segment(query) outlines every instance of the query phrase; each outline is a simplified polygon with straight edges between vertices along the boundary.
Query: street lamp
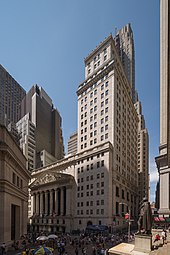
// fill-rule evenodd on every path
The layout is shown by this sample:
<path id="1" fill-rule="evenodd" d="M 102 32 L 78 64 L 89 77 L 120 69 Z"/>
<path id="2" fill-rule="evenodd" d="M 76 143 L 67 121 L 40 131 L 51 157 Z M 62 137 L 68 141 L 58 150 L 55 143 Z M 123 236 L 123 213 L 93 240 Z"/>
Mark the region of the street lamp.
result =
<path id="1" fill-rule="evenodd" d="M 123 204 L 127 206 L 129 208 L 128 211 L 128 244 L 130 241 L 130 232 L 131 218 L 131 212 L 129 206 L 125 203 L 122 202 L 118 204 Z"/>

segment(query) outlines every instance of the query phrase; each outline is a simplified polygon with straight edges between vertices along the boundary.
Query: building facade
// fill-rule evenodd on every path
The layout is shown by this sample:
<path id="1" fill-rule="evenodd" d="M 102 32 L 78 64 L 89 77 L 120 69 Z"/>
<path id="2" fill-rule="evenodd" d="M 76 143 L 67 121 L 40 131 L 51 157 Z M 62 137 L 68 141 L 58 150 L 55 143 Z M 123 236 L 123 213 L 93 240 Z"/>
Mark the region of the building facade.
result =
<path id="1" fill-rule="evenodd" d="M 36 168 L 43 166 L 44 162 L 48 162 L 48 164 L 51 159 L 51 162 L 64 157 L 64 149 L 61 124 L 62 120 L 60 115 L 58 111 L 54 107 L 51 99 L 44 90 L 36 85 L 34 85 L 30 90 L 25 97 L 22 102 L 22 111 L 21 113 L 23 117 L 29 113 L 30 120 L 35 127 L 35 131 L 36 153 L 36 160 L 35 164 Z M 43 158 L 47 155 L 47 159 Z M 45 150 L 48 153 L 44 153 Z"/>
<path id="2" fill-rule="evenodd" d="M 32 173 L 32 181 L 37 181 L 37 185 L 41 174 L 59 171 L 64 174 L 71 175 L 74 179 L 74 184 L 72 183 L 74 205 L 71 209 L 72 218 L 68 218 L 72 223 L 67 222 L 69 227 L 73 228 L 68 230 L 84 230 L 88 224 L 105 225 L 109 227 L 110 232 L 127 227 L 123 215 L 130 210 L 131 216 L 135 222 L 138 216 L 138 177 L 137 156 L 138 120 L 138 116 L 132 101 L 132 89 L 127 78 L 116 48 L 113 37 L 110 34 L 85 60 L 85 81 L 79 85 L 77 92 L 78 100 L 78 110 L 77 153 L 72 156 L 71 155 L 44 168 L 38 169 Z M 50 200 L 54 209 L 56 205 L 55 194 L 56 190 L 63 185 L 58 182 L 58 185 L 51 187 L 53 199 Z M 59 221 L 55 227 L 59 230 L 63 223 L 63 219 L 67 219 L 66 215 L 56 216 Z M 40 209 L 37 209 L 39 217 L 33 223 L 36 229 L 41 216 Z M 31 185 L 31 194 L 38 192 L 41 186 L 36 185 L 34 190 Z M 49 210 L 45 217 L 52 217 L 52 211 Z M 49 228 L 44 223 L 44 228 Z"/>
<path id="3" fill-rule="evenodd" d="M 22 148 L 23 153 L 27 159 L 28 163 L 28 169 L 30 170 L 35 169 L 36 165 L 36 150 L 35 131 L 35 126 L 30 120 L 30 114 L 28 113 L 16 123 L 16 128 L 18 133 L 19 139 L 19 143 L 21 150 Z"/>
<path id="4" fill-rule="evenodd" d="M 170 31 L 170 25 L 169 21 L 170 17 L 170 0 L 160 0 L 160 142 L 159 151 L 160 155 L 156 159 L 159 175 L 159 214 L 169 218 L 170 214 L 170 90 L 169 86 L 170 82 L 170 37 L 169 39 Z"/>
<path id="5" fill-rule="evenodd" d="M 77 152 L 78 145 L 77 142 L 77 132 L 76 132 L 70 136 L 68 143 L 68 155 L 71 154 L 76 154 Z"/>
<path id="6" fill-rule="evenodd" d="M 128 24 L 118 31 L 114 39 L 115 41 L 115 45 L 117 49 L 119 55 L 124 69 L 127 77 L 132 89 L 132 100 L 135 104 L 135 49 L 134 45 L 133 32 L 130 24 Z"/>
<path id="7" fill-rule="evenodd" d="M 31 177 L 26 168 L 26 159 L 23 155 L 19 147 L 13 138 L 4 126 L 0 125 L 0 187 L 0 199 L 1 203 L 0 212 L 0 217 L 1 221 L 0 228 L 0 243 L 6 242 L 6 245 L 12 245 L 13 241 L 19 239 L 21 235 L 27 234 L 28 205 L 28 182 Z"/>
<path id="8" fill-rule="evenodd" d="M 138 125 L 138 164 L 139 184 L 138 188 L 139 194 L 139 203 L 145 196 L 148 200 L 149 201 L 150 200 L 149 185 L 149 139 L 148 132 L 145 126 L 145 121 L 144 117 L 142 113 L 142 106 L 140 101 L 137 101 L 134 105 L 138 115 L 139 120 Z"/>
<path id="9" fill-rule="evenodd" d="M 0 66 L 0 123 L 6 126 L 10 123 L 16 123 L 21 117 L 21 102 L 26 93 L 25 91 L 17 82 L 6 70 L 1 64 Z"/>

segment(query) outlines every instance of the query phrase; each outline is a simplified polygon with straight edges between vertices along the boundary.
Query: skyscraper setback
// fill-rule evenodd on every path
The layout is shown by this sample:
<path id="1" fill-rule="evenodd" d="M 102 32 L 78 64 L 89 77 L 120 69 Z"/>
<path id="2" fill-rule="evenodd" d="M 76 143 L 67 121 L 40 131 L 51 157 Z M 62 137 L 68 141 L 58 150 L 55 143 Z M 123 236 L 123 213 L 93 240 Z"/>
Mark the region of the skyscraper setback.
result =
<path id="1" fill-rule="evenodd" d="M 118 51 L 119 56 L 121 60 L 123 66 L 129 82 L 132 88 L 132 100 L 134 104 L 135 102 L 135 52 L 134 45 L 133 32 L 130 24 L 128 24 L 118 31 L 114 39 L 115 41 L 115 45 Z"/>

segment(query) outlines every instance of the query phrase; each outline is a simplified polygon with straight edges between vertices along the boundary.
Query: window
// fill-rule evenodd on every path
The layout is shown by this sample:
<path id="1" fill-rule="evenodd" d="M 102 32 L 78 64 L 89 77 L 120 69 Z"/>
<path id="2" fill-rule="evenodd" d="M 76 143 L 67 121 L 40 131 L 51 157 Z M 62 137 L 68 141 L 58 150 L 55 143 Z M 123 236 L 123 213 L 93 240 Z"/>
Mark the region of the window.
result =
<path id="1" fill-rule="evenodd" d="M 104 84 L 101 85 L 101 90 L 105 89 L 104 88 Z"/>
<path id="2" fill-rule="evenodd" d="M 100 166 L 100 162 L 97 162 L 97 168 L 101 167 Z"/>
<path id="3" fill-rule="evenodd" d="M 104 97 L 104 93 L 101 94 L 101 99 L 105 98 Z"/>
<path id="4" fill-rule="evenodd" d="M 119 187 L 116 186 L 116 196 L 119 197 Z"/>
<path id="5" fill-rule="evenodd" d="M 104 164 L 104 160 L 101 161 L 101 165 L 103 168 Z"/>
<path id="6" fill-rule="evenodd" d="M 14 172 L 13 174 L 12 183 L 15 184 L 15 180 L 16 176 Z"/>

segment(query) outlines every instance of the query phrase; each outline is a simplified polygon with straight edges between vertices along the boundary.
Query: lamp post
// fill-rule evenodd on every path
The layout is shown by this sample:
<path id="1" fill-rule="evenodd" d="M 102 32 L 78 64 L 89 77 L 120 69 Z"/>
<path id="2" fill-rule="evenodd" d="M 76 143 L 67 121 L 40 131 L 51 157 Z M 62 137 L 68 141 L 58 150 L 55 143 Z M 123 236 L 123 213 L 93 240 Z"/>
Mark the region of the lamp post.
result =
<path id="1" fill-rule="evenodd" d="M 119 204 L 123 204 L 127 206 L 129 208 L 128 211 L 128 244 L 130 241 L 130 232 L 131 218 L 131 212 L 129 206 L 125 203 L 121 202 L 123 203 L 119 203 Z"/>

